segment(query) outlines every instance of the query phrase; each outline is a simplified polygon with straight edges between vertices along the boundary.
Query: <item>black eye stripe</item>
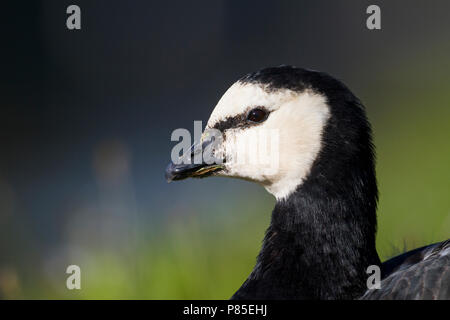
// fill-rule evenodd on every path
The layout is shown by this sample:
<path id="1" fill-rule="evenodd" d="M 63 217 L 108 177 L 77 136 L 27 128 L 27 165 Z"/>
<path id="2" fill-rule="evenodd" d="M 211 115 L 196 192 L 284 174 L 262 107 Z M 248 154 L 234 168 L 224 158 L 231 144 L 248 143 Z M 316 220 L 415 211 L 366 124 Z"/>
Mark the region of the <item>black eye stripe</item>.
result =
<path id="1" fill-rule="evenodd" d="M 212 128 L 216 129 L 222 132 L 223 132 L 227 129 L 241 127 L 246 124 L 245 117 L 247 115 L 243 115 L 242 114 L 232 117 L 227 117 L 226 119 L 216 122 Z"/>
<path id="2" fill-rule="evenodd" d="M 246 112 L 232 117 L 228 117 L 215 123 L 212 128 L 216 129 L 222 132 L 228 129 L 233 128 L 242 128 L 252 126 L 262 122 L 267 119 L 269 113 L 266 108 L 262 107 L 255 107 Z M 256 109 L 259 109 L 265 113 L 263 121 L 258 122 L 252 121 L 248 119 L 249 113 Z"/>

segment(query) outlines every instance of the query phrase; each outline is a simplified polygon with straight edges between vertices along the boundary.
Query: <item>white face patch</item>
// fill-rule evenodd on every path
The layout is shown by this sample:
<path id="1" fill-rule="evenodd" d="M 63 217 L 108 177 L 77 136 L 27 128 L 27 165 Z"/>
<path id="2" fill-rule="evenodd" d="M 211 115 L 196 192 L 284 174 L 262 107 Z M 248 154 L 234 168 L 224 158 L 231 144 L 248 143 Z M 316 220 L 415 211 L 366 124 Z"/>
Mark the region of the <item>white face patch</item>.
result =
<path id="1" fill-rule="evenodd" d="M 219 121 L 232 117 L 243 114 L 256 107 L 263 107 L 271 113 L 264 122 L 239 128 L 231 128 L 224 131 L 224 144 L 220 147 L 227 157 L 224 171 L 218 172 L 218 175 L 236 177 L 257 182 L 261 184 L 279 200 L 286 198 L 300 185 L 308 174 L 321 148 L 322 133 L 330 114 L 329 108 L 325 97 L 309 90 L 299 93 L 289 90 L 265 91 L 261 85 L 255 84 L 245 84 L 238 82 L 229 88 L 220 100 L 212 113 L 205 129 L 212 128 Z"/>
<path id="2" fill-rule="evenodd" d="M 290 91 L 267 93 L 260 85 L 247 84 L 243 84 L 238 81 L 229 88 L 221 98 L 212 113 L 207 124 L 207 128 L 211 127 L 216 123 L 221 120 L 241 114 L 251 107 L 263 106 L 270 111 L 278 109 L 284 102 L 293 98 L 294 92 Z"/>

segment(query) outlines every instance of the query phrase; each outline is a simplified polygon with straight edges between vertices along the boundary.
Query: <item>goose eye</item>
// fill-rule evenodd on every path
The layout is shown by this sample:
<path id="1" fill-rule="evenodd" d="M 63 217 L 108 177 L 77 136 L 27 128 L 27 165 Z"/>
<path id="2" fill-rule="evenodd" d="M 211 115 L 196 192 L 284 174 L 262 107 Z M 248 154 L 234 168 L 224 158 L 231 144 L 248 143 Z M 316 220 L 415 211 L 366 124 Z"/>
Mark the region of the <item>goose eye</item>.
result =
<path id="1" fill-rule="evenodd" d="M 260 108 L 255 108 L 250 111 L 247 117 L 247 120 L 257 123 L 264 121 L 266 119 L 267 113 L 266 111 Z"/>

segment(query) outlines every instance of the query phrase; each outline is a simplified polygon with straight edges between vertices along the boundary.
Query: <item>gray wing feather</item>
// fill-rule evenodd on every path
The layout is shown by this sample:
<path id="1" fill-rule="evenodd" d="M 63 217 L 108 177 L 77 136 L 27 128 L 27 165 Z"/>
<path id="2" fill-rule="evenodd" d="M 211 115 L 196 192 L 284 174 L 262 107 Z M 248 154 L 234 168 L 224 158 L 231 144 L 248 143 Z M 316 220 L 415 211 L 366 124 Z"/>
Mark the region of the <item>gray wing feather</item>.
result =
<path id="1" fill-rule="evenodd" d="M 399 266 L 396 270 L 381 281 L 381 288 L 368 290 L 360 299 L 375 300 L 383 299 L 390 300 L 426 300 L 437 299 L 450 300 L 450 240 L 448 240 L 421 252 L 421 260 L 412 264 L 407 262 Z"/>

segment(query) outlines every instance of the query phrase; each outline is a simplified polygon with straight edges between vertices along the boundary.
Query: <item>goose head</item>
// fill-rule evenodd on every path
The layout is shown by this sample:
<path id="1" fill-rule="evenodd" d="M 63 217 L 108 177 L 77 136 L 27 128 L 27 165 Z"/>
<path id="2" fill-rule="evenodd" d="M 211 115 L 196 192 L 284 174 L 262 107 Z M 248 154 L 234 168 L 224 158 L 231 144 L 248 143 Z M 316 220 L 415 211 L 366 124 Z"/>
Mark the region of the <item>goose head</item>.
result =
<path id="1" fill-rule="evenodd" d="M 370 130 L 361 105 L 355 96 L 339 81 L 324 73 L 310 70 L 286 66 L 265 69 L 246 75 L 231 86 L 223 95 L 212 112 L 208 121 L 200 143 L 194 146 L 190 152 L 169 164 L 166 170 L 167 180 L 179 180 L 191 177 L 198 178 L 209 176 L 218 176 L 239 178 L 259 183 L 279 200 L 287 198 L 303 183 L 310 173 L 326 143 L 333 143 L 325 147 L 335 149 L 337 156 L 341 155 L 343 150 L 348 151 L 344 157 L 357 158 L 358 144 L 365 144 L 370 147 L 370 132 L 365 141 L 361 141 L 361 136 Z M 194 150 L 209 151 L 212 160 L 193 163 Z M 336 166 L 333 154 L 330 154 L 330 166 Z"/>

